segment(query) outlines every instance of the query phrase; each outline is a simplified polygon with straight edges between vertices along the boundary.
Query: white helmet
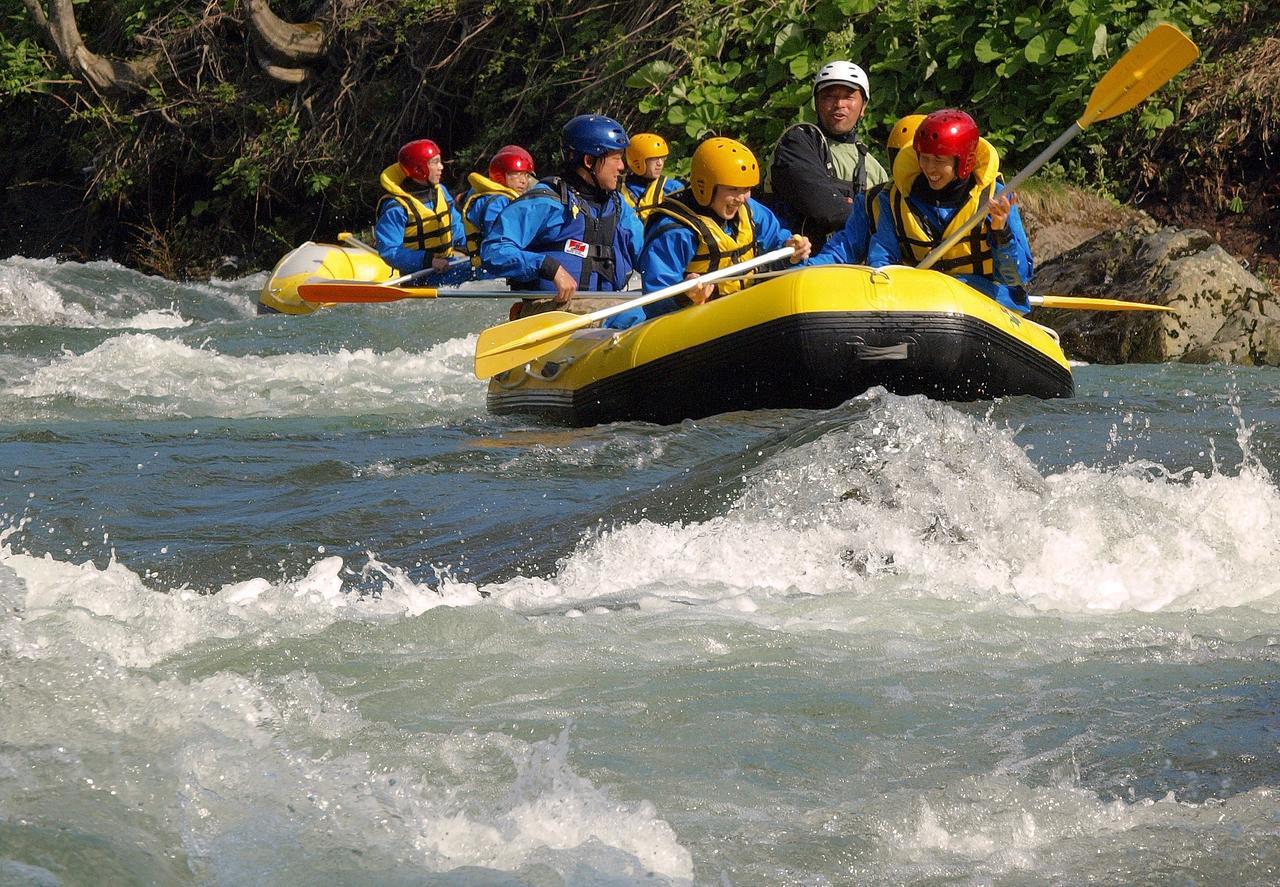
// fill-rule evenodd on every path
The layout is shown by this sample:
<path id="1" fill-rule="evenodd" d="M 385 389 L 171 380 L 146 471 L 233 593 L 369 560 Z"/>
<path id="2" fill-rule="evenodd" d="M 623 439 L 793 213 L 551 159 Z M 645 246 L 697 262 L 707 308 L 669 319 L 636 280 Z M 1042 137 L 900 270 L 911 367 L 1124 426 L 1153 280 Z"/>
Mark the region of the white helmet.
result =
<path id="1" fill-rule="evenodd" d="M 862 68 L 851 62 L 842 60 L 829 62 L 820 69 L 815 79 L 813 87 L 813 94 L 815 102 L 820 90 L 826 86 L 834 84 L 840 84 L 859 89 L 863 93 L 864 101 L 869 101 L 870 95 L 869 78 Z"/>

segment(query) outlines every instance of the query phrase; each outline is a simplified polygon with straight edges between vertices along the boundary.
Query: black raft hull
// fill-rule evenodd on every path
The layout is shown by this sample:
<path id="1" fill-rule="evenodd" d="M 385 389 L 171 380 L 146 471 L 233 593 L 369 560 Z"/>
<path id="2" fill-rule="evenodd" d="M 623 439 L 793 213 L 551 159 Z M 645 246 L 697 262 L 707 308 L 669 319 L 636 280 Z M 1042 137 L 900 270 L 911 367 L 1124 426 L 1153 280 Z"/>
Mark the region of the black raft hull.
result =
<path id="1" fill-rule="evenodd" d="M 616 421 L 646 421 L 664 424 L 730 411 L 775 408 L 830 408 L 877 385 L 901 395 L 921 394 L 938 399 L 966 401 L 1021 395 L 1043 398 L 1072 396 L 1073 382 L 1070 367 L 1051 331 L 1030 322 L 952 278 L 932 272 L 897 267 L 876 272 L 860 267 L 838 266 L 803 270 L 766 281 L 737 294 L 659 318 L 622 333 L 592 328 L 575 333 L 568 343 L 545 357 L 491 380 L 487 406 L 495 414 L 526 414 L 559 425 L 584 426 Z"/>

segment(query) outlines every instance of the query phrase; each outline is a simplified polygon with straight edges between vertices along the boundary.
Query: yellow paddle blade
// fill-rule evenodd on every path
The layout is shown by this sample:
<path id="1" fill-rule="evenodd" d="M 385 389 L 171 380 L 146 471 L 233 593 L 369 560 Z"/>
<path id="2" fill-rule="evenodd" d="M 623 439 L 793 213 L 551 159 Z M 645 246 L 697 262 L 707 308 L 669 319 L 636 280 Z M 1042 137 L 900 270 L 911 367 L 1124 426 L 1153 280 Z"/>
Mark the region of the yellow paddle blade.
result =
<path id="1" fill-rule="evenodd" d="M 1046 295 L 1038 297 L 1031 296 L 1033 307 L 1075 310 L 1114 311 L 1149 311 L 1177 313 L 1176 309 L 1168 306 L 1091 297 Z"/>
<path id="2" fill-rule="evenodd" d="M 323 281 L 298 285 L 298 294 L 303 301 L 314 303 L 379 303 L 395 301 L 407 298 L 435 299 L 439 291 L 433 288 L 388 286 L 374 283 L 353 281 Z"/>
<path id="3" fill-rule="evenodd" d="M 1083 130 L 1096 121 L 1116 116 L 1135 107 L 1198 57 L 1200 51 L 1191 40 L 1173 25 L 1161 23 L 1128 51 L 1107 73 L 1094 89 L 1083 116 L 1076 123 Z"/>
<path id="4" fill-rule="evenodd" d="M 480 335 L 476 346 L 475 374 L 478 379 L 486 379 L 538 358 L 554 350 L 561 345 L 570 333 L 591 323 L 588 315 L 577 315 L 562 311 L 551 311 L 519 319 L 484 330 Z"/>

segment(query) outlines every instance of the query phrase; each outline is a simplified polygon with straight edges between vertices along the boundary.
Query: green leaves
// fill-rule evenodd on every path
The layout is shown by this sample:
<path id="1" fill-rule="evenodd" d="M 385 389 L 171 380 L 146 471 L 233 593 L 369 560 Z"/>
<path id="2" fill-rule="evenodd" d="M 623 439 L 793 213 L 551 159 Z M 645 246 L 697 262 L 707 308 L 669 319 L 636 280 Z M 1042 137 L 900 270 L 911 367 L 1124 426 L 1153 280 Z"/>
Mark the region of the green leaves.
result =
<path id="1" fill-rule="evenodd" d="M 1023 54 L 1027 61 L 1033 64 L 1041 64 L 1050 54 L 1048 39 L 1045 34 L 1038 34 L 1030 40 L 1026 46 Z"/>
<path id="2" fill-rule="evenodd" d="M 851 16 L 867 14 L 875 11 L 877 5 L 875 0 L 838 0 L 834 5 L 841 15 L 846 16 Z"/>
<path id="3" fill-rule="evenodd" d="M 633 89 L 651 89 L 656 90 L 662 87 L 675 71 L 675 66 L 666 60 L 658 59 L 640 68 L 626 80 L 626 87 Z"/>
<path id="4" fill-rule="evenodd" d="M 685 22 L 690 63 L 662 71 L 672 79 L 663 96 L 644 97 L 639 108 L 655 115 L 654 128 L 669 127 L 691 138 L 711 131 L 741 137 L 764 158 L 786 125 L 812 117 L 811 78 L 821 63 L 848 57 L 869 71 L 873 95 L 862 127 L 867 140 L 876 148 L 893 121 L 904 114 L 947 106 L 963 107 L 975 116 L 989 141 L 1008 151 L 1012 168 L 1035 154 L 1080 113 L 1084 99 L 1108 67 L 1142 29 L 1163 18 L 1186 21 L 1218 13 L 1222 0 L 1163 0 L 1160 14 L 1136 0 L 1072 0 L 1063 4 L 1045 4 L 1032 0 L 1005 0 L 977 5 L 971 0 L 936 0 L 930 3 L 878 3 L 873 0 L 783 0 L 771 5 L 735 0 L 687 0 L 687 10 L 703 10 Z M 1152 104 L 1140 117 L 1141 130 L 1152 133 L 1173 125 L 1174 111 Z M 628 86 L 652 88 L 651 62 L 630 78 Z M 1087 170 L 1094 165 L 1083 159 L 1064 168 Z M 1088 143 L 1083 142 L 1069 151 L 1088 152 Z"/>
<path id="5" fill-rule="evenodd" d="M 1108 34 L 1106 24 L 1099 24 L 1094 32 L 1094 37 L 1091 52 L 1093 60 L 1099 59 L 1107 54 L 1107 40 Z"/>
<path id="6" fill-rule="evenodd" d="M 28 93 L 45 91 L 44 81 L 48 76 L 53 64 L 52 56 L 31 39 L 22 39 L 15 43 L 9 41 L 4 35 L 0 35 L 0 98 Z"/>
<path id="7" fill-rule="evenodd" d="M 1002 52 L 996 50 L 992 44 L 992 35 L 988 34 L 980 38 L 975 45 L 974 50 L 974 56 L 979 63 L 987 64 L 998 61 L 1002 56 Z"/>

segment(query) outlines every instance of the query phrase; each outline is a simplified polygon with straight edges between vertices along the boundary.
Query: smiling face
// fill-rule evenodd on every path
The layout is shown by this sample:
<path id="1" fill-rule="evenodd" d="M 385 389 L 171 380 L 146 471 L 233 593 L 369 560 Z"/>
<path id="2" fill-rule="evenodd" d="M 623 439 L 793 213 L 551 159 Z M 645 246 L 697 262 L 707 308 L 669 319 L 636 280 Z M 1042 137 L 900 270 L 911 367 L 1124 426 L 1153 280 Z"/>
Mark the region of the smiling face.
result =
<path id="1" fill-rule="evenodd" d="M 656 179 L 662 172 L 665 166 L 666 156 L 652 157 L 645 160 L 645 171 L 644 176 L 651 180 Z"/>
<path id="2" fill-rule="evenodd" d="M 716 185 L 709 206 L 713 213 L 726 220 L 733 218 L 750 197 L 751 187 L 733 187 L 722 185 Z"/>
<path id="3" fill-rule="evenodd" d="M 615 191 L 620 187 L 626 168 L 623 151 L 619 150 L 608 153 L 595 159 L 593 171 L 595 180 L 598 186 L 606 191 Z"/>
<path id="4" fill-rule="evenodd" d="M 857 124 L 865 110 L 865 99 L 860 89 L 840 84 L 832 84 L 822 88 L 817 96 L 815 105 L 818 117 L 823 129 L 834 135 L 844 135 L 852 131 Z"/>
<path id="5" fill-rule="evenodd" d="M 918 158 L 921 173 L 926 179 L 931 189 L 940 190 L 956 179 L 956 158 L 948 155 L 940 155 L 924 153 L 919 153 Z"/>

